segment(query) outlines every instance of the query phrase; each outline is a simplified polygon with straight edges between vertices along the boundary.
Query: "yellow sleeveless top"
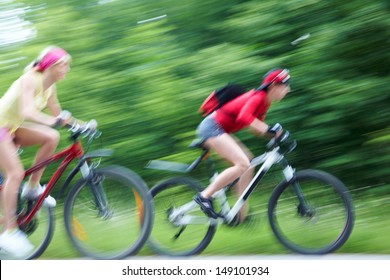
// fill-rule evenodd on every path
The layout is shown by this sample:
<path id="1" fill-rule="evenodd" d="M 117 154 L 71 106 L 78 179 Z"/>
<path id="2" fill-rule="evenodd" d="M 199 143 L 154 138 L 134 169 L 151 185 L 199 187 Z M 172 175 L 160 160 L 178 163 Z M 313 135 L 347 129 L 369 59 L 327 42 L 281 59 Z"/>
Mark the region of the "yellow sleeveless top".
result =
<path id="1" fill-rule="evenodd" d="M 19 79 L 13 82 L 13 83 L 4 95 L 0 98 L 0 127 L 4 127 L 9 129 L 11 133 L 15 132 L 18 127 L 24 122 L 24 118 L 21 115 L 21 107 L 22 86 L 21 77 Z M 42 74 L 38 72 L 34 72 L 34 76 L 36 79 L 36 87 L 34 97 L 34 105 L 36 109 L 40 111 L 46 107 L 49 97 L 51 96 L 54 89 L 55 85 L 52 86 L 45 91 L 43 91 L 43 79 Z"/>

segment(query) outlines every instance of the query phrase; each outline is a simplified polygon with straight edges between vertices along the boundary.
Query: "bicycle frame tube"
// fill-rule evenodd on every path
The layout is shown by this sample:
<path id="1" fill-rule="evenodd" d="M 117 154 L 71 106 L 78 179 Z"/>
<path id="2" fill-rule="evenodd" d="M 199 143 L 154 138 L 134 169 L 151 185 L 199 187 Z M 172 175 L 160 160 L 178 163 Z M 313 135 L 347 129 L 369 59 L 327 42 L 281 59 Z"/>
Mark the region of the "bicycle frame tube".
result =
<path id="1" fill-rule="evenodd" d="M 263 177 L 272 166 L 273 165 L 283 159 L 283 156 L 278 152 L 278 148 L 275 149 L 257 158 L 256 159 L 256 163 L 251 164 L 251 168 L 252 168 L 263 163 L 262 165 L 242 194 L 231 209 L 227 203 L 226 194 L 225 196 L 226 188 L 220 190 L 212 196 L 220 201 L 223 213 L 227 213 L 224 219 L 228 222 L 232 221 L 235 216 Z M 178 225 L 195 224 L 203 224 L 210 220 L 206 217 L 197 217 L 189 215 L 187 213 L 198 206 L 193 200 L 175 209 L 170 215 L 170 220 Z M 218 221 L 223 221 L 223 219 L 219 218 Z M 184 212 L 186 215 L 183 216 Z"/>
<path id="2" fill-rule="evenodd" d="M 80 142 L 77 141 L 67 148 L 60 152 L 56 153 L 49 158 L 33 166 L 25 171 L 25 178 L 30 175 L 34 172 L 43 168 L 54 162 L 58 161 L 63 159 L 61 163 L 55 172 L 52 176 L 47 184 L 45 189 L 43 193 L 39 198 L 29 213 L 21 218 L 18 222 L 21 226 L 28 224 L 40 208 L 44 200 L 48 195 L 51 191 L 69 164 L 76 158 L 80 158 L 83 154 L 83 150 Z"/>
<path id="3" fill-rule="evenodd" d="M 244 204 L 250 195 L 256 187 L 260 181 L 272 166 L 273 165 L 281 160 L 284 157 L 278 152 L 278 148 L 266 153 L 263 158 L 262 155 L 257 163 L 250 166 L 253 167 L 259 164 L 263 163 L 249 184 L 243 192 L 225 218 L 228 222 L 232 221 Z"/>
<path id="4" fill-rule="evenodd" d="M 88 170 L 86 170 L 86 166 L 88 161 L 92 158 L 99 157 L 107 157 L 112 155 L 113 154 L 113 150 L 109 149 L 100 149 L 98 150 L 92 151 L 88 153 L 83 155 L 80 159 L 78 163 L 69 173 L 62 186 L 57 195 L 56 199 L 60 199 L 63 195 L 64 191 L 73 179 L 76 174 L 80 171 L 84 171 L 83 177 L 85 178 L 90 175 L 90 170 L 88 165 Z"/>

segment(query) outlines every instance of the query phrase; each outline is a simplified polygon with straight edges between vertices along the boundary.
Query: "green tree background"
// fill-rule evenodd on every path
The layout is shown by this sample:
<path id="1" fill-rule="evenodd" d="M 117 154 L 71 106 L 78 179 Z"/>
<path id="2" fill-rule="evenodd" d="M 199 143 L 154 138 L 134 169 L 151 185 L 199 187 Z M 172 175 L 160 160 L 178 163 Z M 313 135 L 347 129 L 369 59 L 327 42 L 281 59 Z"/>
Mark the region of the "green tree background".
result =
<path id="1" fill-rule="evenodd" d="M 103 134 L 102 145 L 116 151 L 110 162 L 127 166 L 141 175 L 150 187 L 170 174 L 144 169 L 149 160 L 158 158 L 190 163 L 194 158 L 194 153 L 187 148 L 195 136 L 195 128 L 203 118 L 197 111 L 204 98 L 214 89 L 229 82 L 241 83 L 249 89 L 258 86 L 264 73 L 277 66 L 290 68 L 292 77 L 292 91 L 283 101 L 272 106 L 266 119 L 268 123 L 279 122 L 297 138 L 298 146 L 290 161 L 296 169 L 317 168 L 333 173 L 343 180 L 355 196 L 366 194 L 357 190 L 369 189 L 372 196 L 385 198 L 389 196 L 390 128 L 390 52 L 390 2 L 386 0 L 361 1 L 276 0 L 185 0 L 87 0 L 39 1 L 0 0 L 0 91 L 4 92 L 46 45 L 59 45 L 72 55 L 72 71 L 57 86 L 62 106 L 81 119 L 96 119 Z M 245 130 L 237 134 L 255 154 L 264 151 L 265 140 L 256 138 Z M 359 236 L 363 246 L 371 247 L 374 241 L 379 244 L 374 250 L 380 250 L 381 239 L 373 239 L 368 231 Z M 310 38 L 295 46 L 290 43 L 300 36 L 310 33 Z M 26 165 L 33 159 L 33 151 L 27 150 L 22 157 Z M 163 15 L 167 16 L 159 20 L 143 23 L 137 22 Z M 64 135 L 61 146 L 67 145 L 66 131 L 61 131 Z"/>

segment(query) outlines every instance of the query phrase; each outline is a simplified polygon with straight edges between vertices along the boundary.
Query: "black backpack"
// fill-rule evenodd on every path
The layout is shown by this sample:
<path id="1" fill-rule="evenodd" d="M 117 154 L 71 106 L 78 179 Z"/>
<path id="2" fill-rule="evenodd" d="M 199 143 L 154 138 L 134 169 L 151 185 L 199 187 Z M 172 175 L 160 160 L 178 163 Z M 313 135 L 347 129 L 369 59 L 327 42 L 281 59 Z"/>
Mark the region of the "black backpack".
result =
<path id="1" fill-rule="evenodd" d="M 213 91 L 204 101 L 201 106 L 200 105 L 199 112 L 204 116 L 206 116 L 210 114 L 214 111 L 221 107 L 223 105 L 246 92 L 246 90 L 243 86 L 235 84 L 230 84 Z"/>

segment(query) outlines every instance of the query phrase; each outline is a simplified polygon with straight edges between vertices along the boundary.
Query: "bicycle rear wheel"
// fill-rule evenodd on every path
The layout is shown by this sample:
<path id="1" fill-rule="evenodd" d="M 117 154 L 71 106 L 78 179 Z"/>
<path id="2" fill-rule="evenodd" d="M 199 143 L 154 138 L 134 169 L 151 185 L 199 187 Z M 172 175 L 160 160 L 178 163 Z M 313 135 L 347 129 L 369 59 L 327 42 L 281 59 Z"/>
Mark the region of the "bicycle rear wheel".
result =
<path id="1" fill-rule="evenodd" d="M 342 182 L 332 175 L 321 171 L 313 170 L 305 170 L 297 172 L 295 180 L 288 182 L 284 181 L 276 187 L 271 195 L 268 206 L 268 215 L 271 227 L 278 240 L 286 247 L 295 252 L 303 254 L 324 254 L 329 253 L 337 249 L 345 243 L 349 237 L 353 228 L 354 216 L 354 212 L 351 198 L 347 189 Z M 304 204 L 299 203 L 297 195 L 297 188 L 302 196 Z"/>
<path id="2" fill-rule="evenodd" d="M 138 253 L 150 234 L 153 217 L 153 204 L 147 187 L 143 180 L 135 173 L 125 168 L 116 166 L 112 166 L 93 170 L 93 176 L 88 180 L 82 179 L 76 183 L 69 193 L 65 202 L 64 217 L 67 234 L 75 247 L 81 254 L 94 259 L 122 259 L 128 256 Z"/>
<path id="3" fill-rule="evenodd" d="M 216 222 L 206 216 L 200 209 L 199 205 L 190 206 L 189 209 L 174 219 L 170 215 L 173 211 L 179 207 L 192 202 L 195 194 L 202 190 L 199 185 L 194 179 L 183 177 L 174 177 L 158 184 L 151 189 L 155 207 L 155 216 L 153 228 L 148 243 L 149 246 L 155 253 L 172 256 L 188 256 L 201 253 L 208 245 L 214 236 L 216 229 Z M 183 219 L 190 219 L 187 223 Z"/>

